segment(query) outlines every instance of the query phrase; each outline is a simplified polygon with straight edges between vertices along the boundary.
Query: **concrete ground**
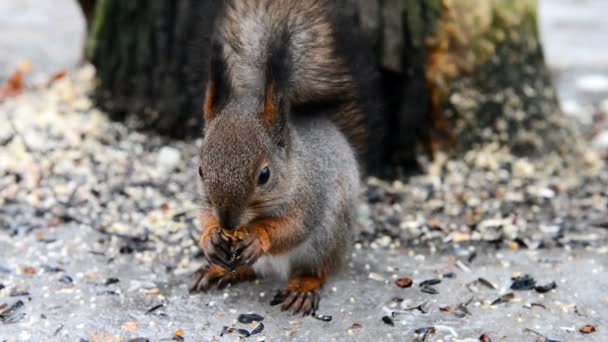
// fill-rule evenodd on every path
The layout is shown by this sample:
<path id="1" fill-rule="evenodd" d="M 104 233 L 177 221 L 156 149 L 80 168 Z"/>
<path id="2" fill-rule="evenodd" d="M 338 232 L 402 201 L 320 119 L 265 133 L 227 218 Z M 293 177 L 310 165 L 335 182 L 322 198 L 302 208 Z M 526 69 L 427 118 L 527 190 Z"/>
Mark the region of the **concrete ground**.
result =
<path id="1" fill-rule="evenodd" d="M 290 315 L 268 304 L 282 282 L 267 280 L 191 296 L 186 290 L 190 274 L 203 263 L 196 250 L 196 204 L 192 193 L 197 146 L 133 132 L 104 118 L 85 98 L 93 73 L 85 68 L 47 88 L 31 89 L 23 96 L 0 103 L 0 341 L 182 341 L 238 340 L 262 326 L 237 322 L 238 314 L 255 313 L 263 316 L 263 330 L 247 339 L 259 341 L 378 340 L 477 341 L 483 333 L 493 341 L 608 341 L 608 221 L 608 171 L 598 160 L 562 172 L 559 160 L 533 163 L 488 150 L 472 153 L 473 162 L 449 161 L 428 168 L 441 174 L 388 184 L 370 180 L 359 213 L 358 238 L 351 265 L 327 284 L 318 314 L 331 316 L 330 322 Z M 603 0 L 541 0 L 541 20 L 547 53 L 566 112 L 590 130 L 607 107 L 608 34 L 603 17 L 606 7 Z M 23 58 L 29 59 L 41 76 L 74 66 L 79 60 L 83 29 L 73 1 L 13 0 L 0 2 L 0 52 L 0 80 L 4 80 Z M 514 291 L 511 278 L 527 274 L 540 286 L 556 282 L 556 288 L 544 294 L 534 289 Z M 412 278 L 412 287 L 399 288 L 395 279 Z M 487 170 L 494 157 L 505 170 Z M 422 289 L 421 281 L 439 279 L 441 283 Z M 581 332 L 589 324 L 596 330 L 588 335 Z M 601 147 L 601 133 L 590 137 Z"/>
<path id="2" fill-rule="evenodd" d="M 267 280 L 259 283 L 241 284 L 225 290 L 190 296 L 187 291 L 188 274 L 169 272 L 163 267 L 143 265 L 130 255 L 84 252 L 81 245 L 104 236 L 73 226 L 60 228 L 54 243 L 42 243 L 33 236 L 15 240 L 0 234 L 0 260 L 10 267 L 32 264 L 38 265 L 35 274 L 1 276 L 16 286 L 27 288 L 28 295 L 10 298 L 11 303 L 20 299 L 25 305 L 18 313 L 27 315 L 20 323 L 0 325 L 0 339 L 74 341 L 83 338 L 93 341 L 114 341 L 148 337 L 149 341 L 171 340 L 177 330 L 183 330 L 186 341 L 239 340 L 240 334 L 234 331 L 219 338 L 224 326 L 252 330 L 257 324 L 240 324 L 236 320 L 240 313 L 255 313 L 263 316 L 264 330 L 249 340 L 335 341 L 410 341 L 415 339 L 415 330 L 433 326 L 437 332 L 428 341 L 477 340 L 484 333 L 494 341 L 536 341 L 538 333 L 552 340 L 567 341 L 608 341 L 608 285 L 606 253 L 573 250 L 488 252 L 469 263 L 466 271 L 457 267 L 453 255 L 429 255 L 427 251 L 412 252 L 403 249 L 356 252 L 353 265 L 346 272 L 331 280 L 324 292 L 320 313 L 333 316 L 331 322 L 294 316 L 268 304 L 275 291 L 281 286 L 280 282 Z M 556 281 L 557 289 L 545 294 L 529 291 L 514 291 L 509 289 L 514 272 L 532 275 L 540 285 Z M 436 278 L 443 281 L 434 287 L 440 294 L 424 294 L 418 284 L 422 281 Z M 414 281 L 412 288 L 399 288 L 394 283 L 395 277 L 411 277 Z M 494 305 L 490 304 L 505 293 L 515 293 L 515 297 L 508 302 Z M 584 336 L 578 330 L 589 323 L 599 330 L 592 335 Z M 457 316 L 459 304 L 471 301 L 463 318 Z M 495 285 L 495 290 L 477 282 L 480 276 Z M 393 317 L 393 327 L 381 321 L 384 316 Z M 61 267 L 64 271 L 56 273 L 41 266 Z M 150 313 L 145 313 L 162 302 L 164 307 Z M 112 278 L 119 280 L 116 284 L 104 285 Z M 455 278 L 441 277 L 453 271 Z M 67 274 L 73 282 L 61 282 Z M 452 308 L 452 312 L 440 311 L 448 307 Z"/>

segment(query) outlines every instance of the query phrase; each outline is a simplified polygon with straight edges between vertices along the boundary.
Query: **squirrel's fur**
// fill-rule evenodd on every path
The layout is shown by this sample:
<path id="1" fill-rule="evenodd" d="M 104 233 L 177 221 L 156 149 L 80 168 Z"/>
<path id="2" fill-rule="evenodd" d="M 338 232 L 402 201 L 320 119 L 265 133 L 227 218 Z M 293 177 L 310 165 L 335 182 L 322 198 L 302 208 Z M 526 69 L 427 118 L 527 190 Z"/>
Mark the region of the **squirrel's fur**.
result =
<path id="1" fill-rule="evenodd" d="M 359 159 L 368 139 L 364 125 L 366 105 L 362 98 L 366 80 L 359 78 L 366 67 L 346 46 L 356 47 L 357 34 L 352 23 L 348 29 L 350 42 L 344 42 L 348 18 L 344 0 L 229 0 L 223 2 L 224 7 L 218 19 L 212 41 L 212 53 L 204 105 L 205 125 L 199 169 L 203 202 L 201 221 L 204 229 L 200 245 L 212 265 L 198 271 L 193 282 L 193 289 L 205 289 L 213 283 L 222 284 L 273 273 L 289 278 L 288 288 L 278 293 L 275 303 L 305 314 L 314 313 L 318 304 L 318 293 L 326 277 L 340 266 L 352 241 L 355 206 L 360 190 Z M 242 229 L 249 234 L 241 241 L 230 240 L 224 231 Z"/>

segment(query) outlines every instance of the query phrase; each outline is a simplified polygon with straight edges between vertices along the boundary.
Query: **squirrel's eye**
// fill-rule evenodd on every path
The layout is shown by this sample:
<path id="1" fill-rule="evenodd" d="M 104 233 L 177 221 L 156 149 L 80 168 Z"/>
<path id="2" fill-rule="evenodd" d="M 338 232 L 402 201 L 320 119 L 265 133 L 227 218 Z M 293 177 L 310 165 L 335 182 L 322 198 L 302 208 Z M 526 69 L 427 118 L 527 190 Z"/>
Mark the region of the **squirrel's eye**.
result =
<path id="1" fill-rule="evenodd" d="M 258 184 L 259 186 L 263 185 L 267 183 L 270 177 L 270 171 L 268 167 L 264 167 L 261 171 L 258 177 Z"/>
<path id="2" fill-rule="evenodd" d="M 205 178 L 203 176 L 203 174 L 202 168 L 200 165 L 198 168 L 198 173 L 201 179 Z"/>

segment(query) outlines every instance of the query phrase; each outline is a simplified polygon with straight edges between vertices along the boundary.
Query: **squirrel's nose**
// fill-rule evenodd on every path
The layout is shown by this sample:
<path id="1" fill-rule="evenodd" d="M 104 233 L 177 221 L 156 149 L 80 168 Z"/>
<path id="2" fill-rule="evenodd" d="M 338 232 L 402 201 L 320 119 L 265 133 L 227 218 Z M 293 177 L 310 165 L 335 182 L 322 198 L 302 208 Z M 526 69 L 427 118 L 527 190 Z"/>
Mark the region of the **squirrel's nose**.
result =
<path id="1" fill-rule="evenodd" d="M 222 209 L 219 213 L 219 223 L 222 228 L 228 230 L 233 230 L 237 229 L 239 224 L 240 218 L 240 214 L 237 210 L 231 209 Z"/>

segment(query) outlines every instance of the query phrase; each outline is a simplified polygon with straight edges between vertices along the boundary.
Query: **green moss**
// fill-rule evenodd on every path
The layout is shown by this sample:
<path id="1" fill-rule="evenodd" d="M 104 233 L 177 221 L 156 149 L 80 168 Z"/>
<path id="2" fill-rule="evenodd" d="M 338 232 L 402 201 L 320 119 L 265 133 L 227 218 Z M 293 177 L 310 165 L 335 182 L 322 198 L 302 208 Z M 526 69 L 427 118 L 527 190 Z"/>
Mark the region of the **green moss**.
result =
<path id="1" fill-rule="evenodd" d="M 90 26 L 91 28 L 88 34 L 85 46 L 85 56 L 88 61 L 92 59 L 98 44 L 103 28 L 106 23 L 107 16 L 110 12 L 111 4 L 113 0 L 99 0 L 96 4 L 95 11 L 92 22 Z"/>

